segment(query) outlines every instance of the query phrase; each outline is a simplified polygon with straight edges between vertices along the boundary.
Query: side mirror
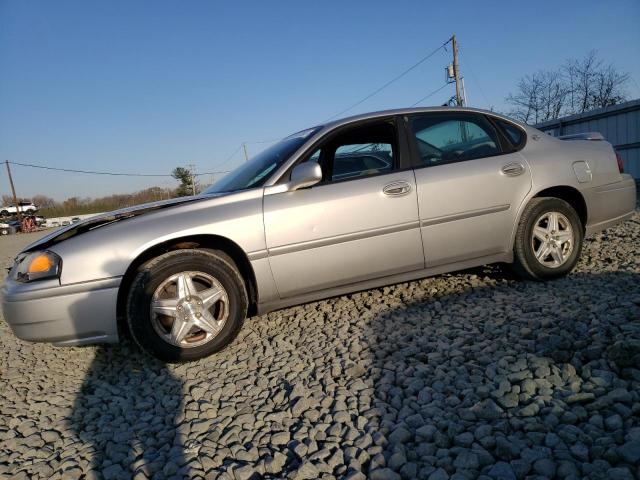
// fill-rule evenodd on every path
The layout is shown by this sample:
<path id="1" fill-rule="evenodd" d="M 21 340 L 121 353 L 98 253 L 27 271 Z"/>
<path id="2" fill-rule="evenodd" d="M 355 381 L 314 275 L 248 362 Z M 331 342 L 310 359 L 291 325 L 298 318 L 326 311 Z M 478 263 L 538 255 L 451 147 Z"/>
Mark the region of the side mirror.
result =
<path id="1" fill-rule="evenodd" d="M 290 181 L 286 184 L 289 191 L 293 191 L 302 188 L 309 187 L 318 183 L 322 180 L 322 170 L 319 164 L 313 161 L 309 161 L 296 165 L 291 173 Z"/>

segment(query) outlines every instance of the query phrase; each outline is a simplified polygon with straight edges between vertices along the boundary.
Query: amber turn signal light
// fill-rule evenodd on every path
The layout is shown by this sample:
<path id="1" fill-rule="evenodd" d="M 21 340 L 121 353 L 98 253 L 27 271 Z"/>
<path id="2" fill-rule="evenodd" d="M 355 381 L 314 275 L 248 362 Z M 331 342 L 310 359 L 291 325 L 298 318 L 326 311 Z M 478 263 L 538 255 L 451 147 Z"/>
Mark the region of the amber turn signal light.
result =
<path id="1" fill-rule="evenodd" d="M 34 258 L 30 263 L 28 267 L 28 273 L 40 273 L 49 271 L 54 265 L 52 260 L 49 256 L 45 254 L 41 254 Z"/>

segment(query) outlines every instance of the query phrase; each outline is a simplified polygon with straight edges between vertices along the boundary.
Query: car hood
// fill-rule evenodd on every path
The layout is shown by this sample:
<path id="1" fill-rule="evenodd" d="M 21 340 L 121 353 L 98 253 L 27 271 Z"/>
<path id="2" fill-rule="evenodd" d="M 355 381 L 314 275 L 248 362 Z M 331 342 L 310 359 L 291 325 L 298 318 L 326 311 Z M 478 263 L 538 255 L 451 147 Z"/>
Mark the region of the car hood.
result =
<path id="1" fill-rule="evenodd" d="M 176 208 L 182 205 L 206 200 L 223 194 L 218 195 L 204 195 L 185 197 L 143 204 L 117 210 L 94 216 L 86 219 L 77 223 L 73 223 L 61 229 L 58 229 L 27 246 L 23 251 L 26 252 L 38 249 L 45 249 L 60 242 L 84 233 L 135 217 L 163 209 L 172 208 Z"/>

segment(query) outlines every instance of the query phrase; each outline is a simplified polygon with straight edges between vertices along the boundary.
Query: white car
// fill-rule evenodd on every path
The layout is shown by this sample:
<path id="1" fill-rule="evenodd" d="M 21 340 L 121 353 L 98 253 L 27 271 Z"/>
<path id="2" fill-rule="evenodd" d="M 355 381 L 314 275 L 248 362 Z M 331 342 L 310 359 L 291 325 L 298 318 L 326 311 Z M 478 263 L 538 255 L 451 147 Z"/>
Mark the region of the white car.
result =
<path id="1" fill-rule="evenodd" d="M 17 206 L 12 204 L 5 206 L 0 207 L 0 216 L 8 216 L 16 214 L 18 210 L 22 213 L 33 213 L 39 210 L 37 206 L 31 202 L 19 202 Z"/>
<path id="2" fill-rule="evenodd" d="M 0 223 L 0 235 L 5 236 L 3 235 L 8 235 L 16 232 L 16 228 L 11 225 L 7 223 Z"/>

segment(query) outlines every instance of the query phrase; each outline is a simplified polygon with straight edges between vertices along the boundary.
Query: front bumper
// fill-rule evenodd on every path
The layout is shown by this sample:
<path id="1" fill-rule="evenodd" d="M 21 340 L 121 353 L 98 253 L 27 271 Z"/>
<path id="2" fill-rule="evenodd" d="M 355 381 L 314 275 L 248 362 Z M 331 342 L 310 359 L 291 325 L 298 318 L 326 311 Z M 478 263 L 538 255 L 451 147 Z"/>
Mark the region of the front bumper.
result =
<path id="1" fill-rule="evenodd" d="M 118 291 L 121 277 L 99 280 L 62 286 L 56 281 L 46 281 L 27 283 L 20 283 L 7 277 L 0 291 L 3 317 L 17 338 L 37 342 L 48 342 L 63 346 L 72 346 L 99 343 L 114 343 L 118 341 L 117 318 L 116 312 Z"/>

